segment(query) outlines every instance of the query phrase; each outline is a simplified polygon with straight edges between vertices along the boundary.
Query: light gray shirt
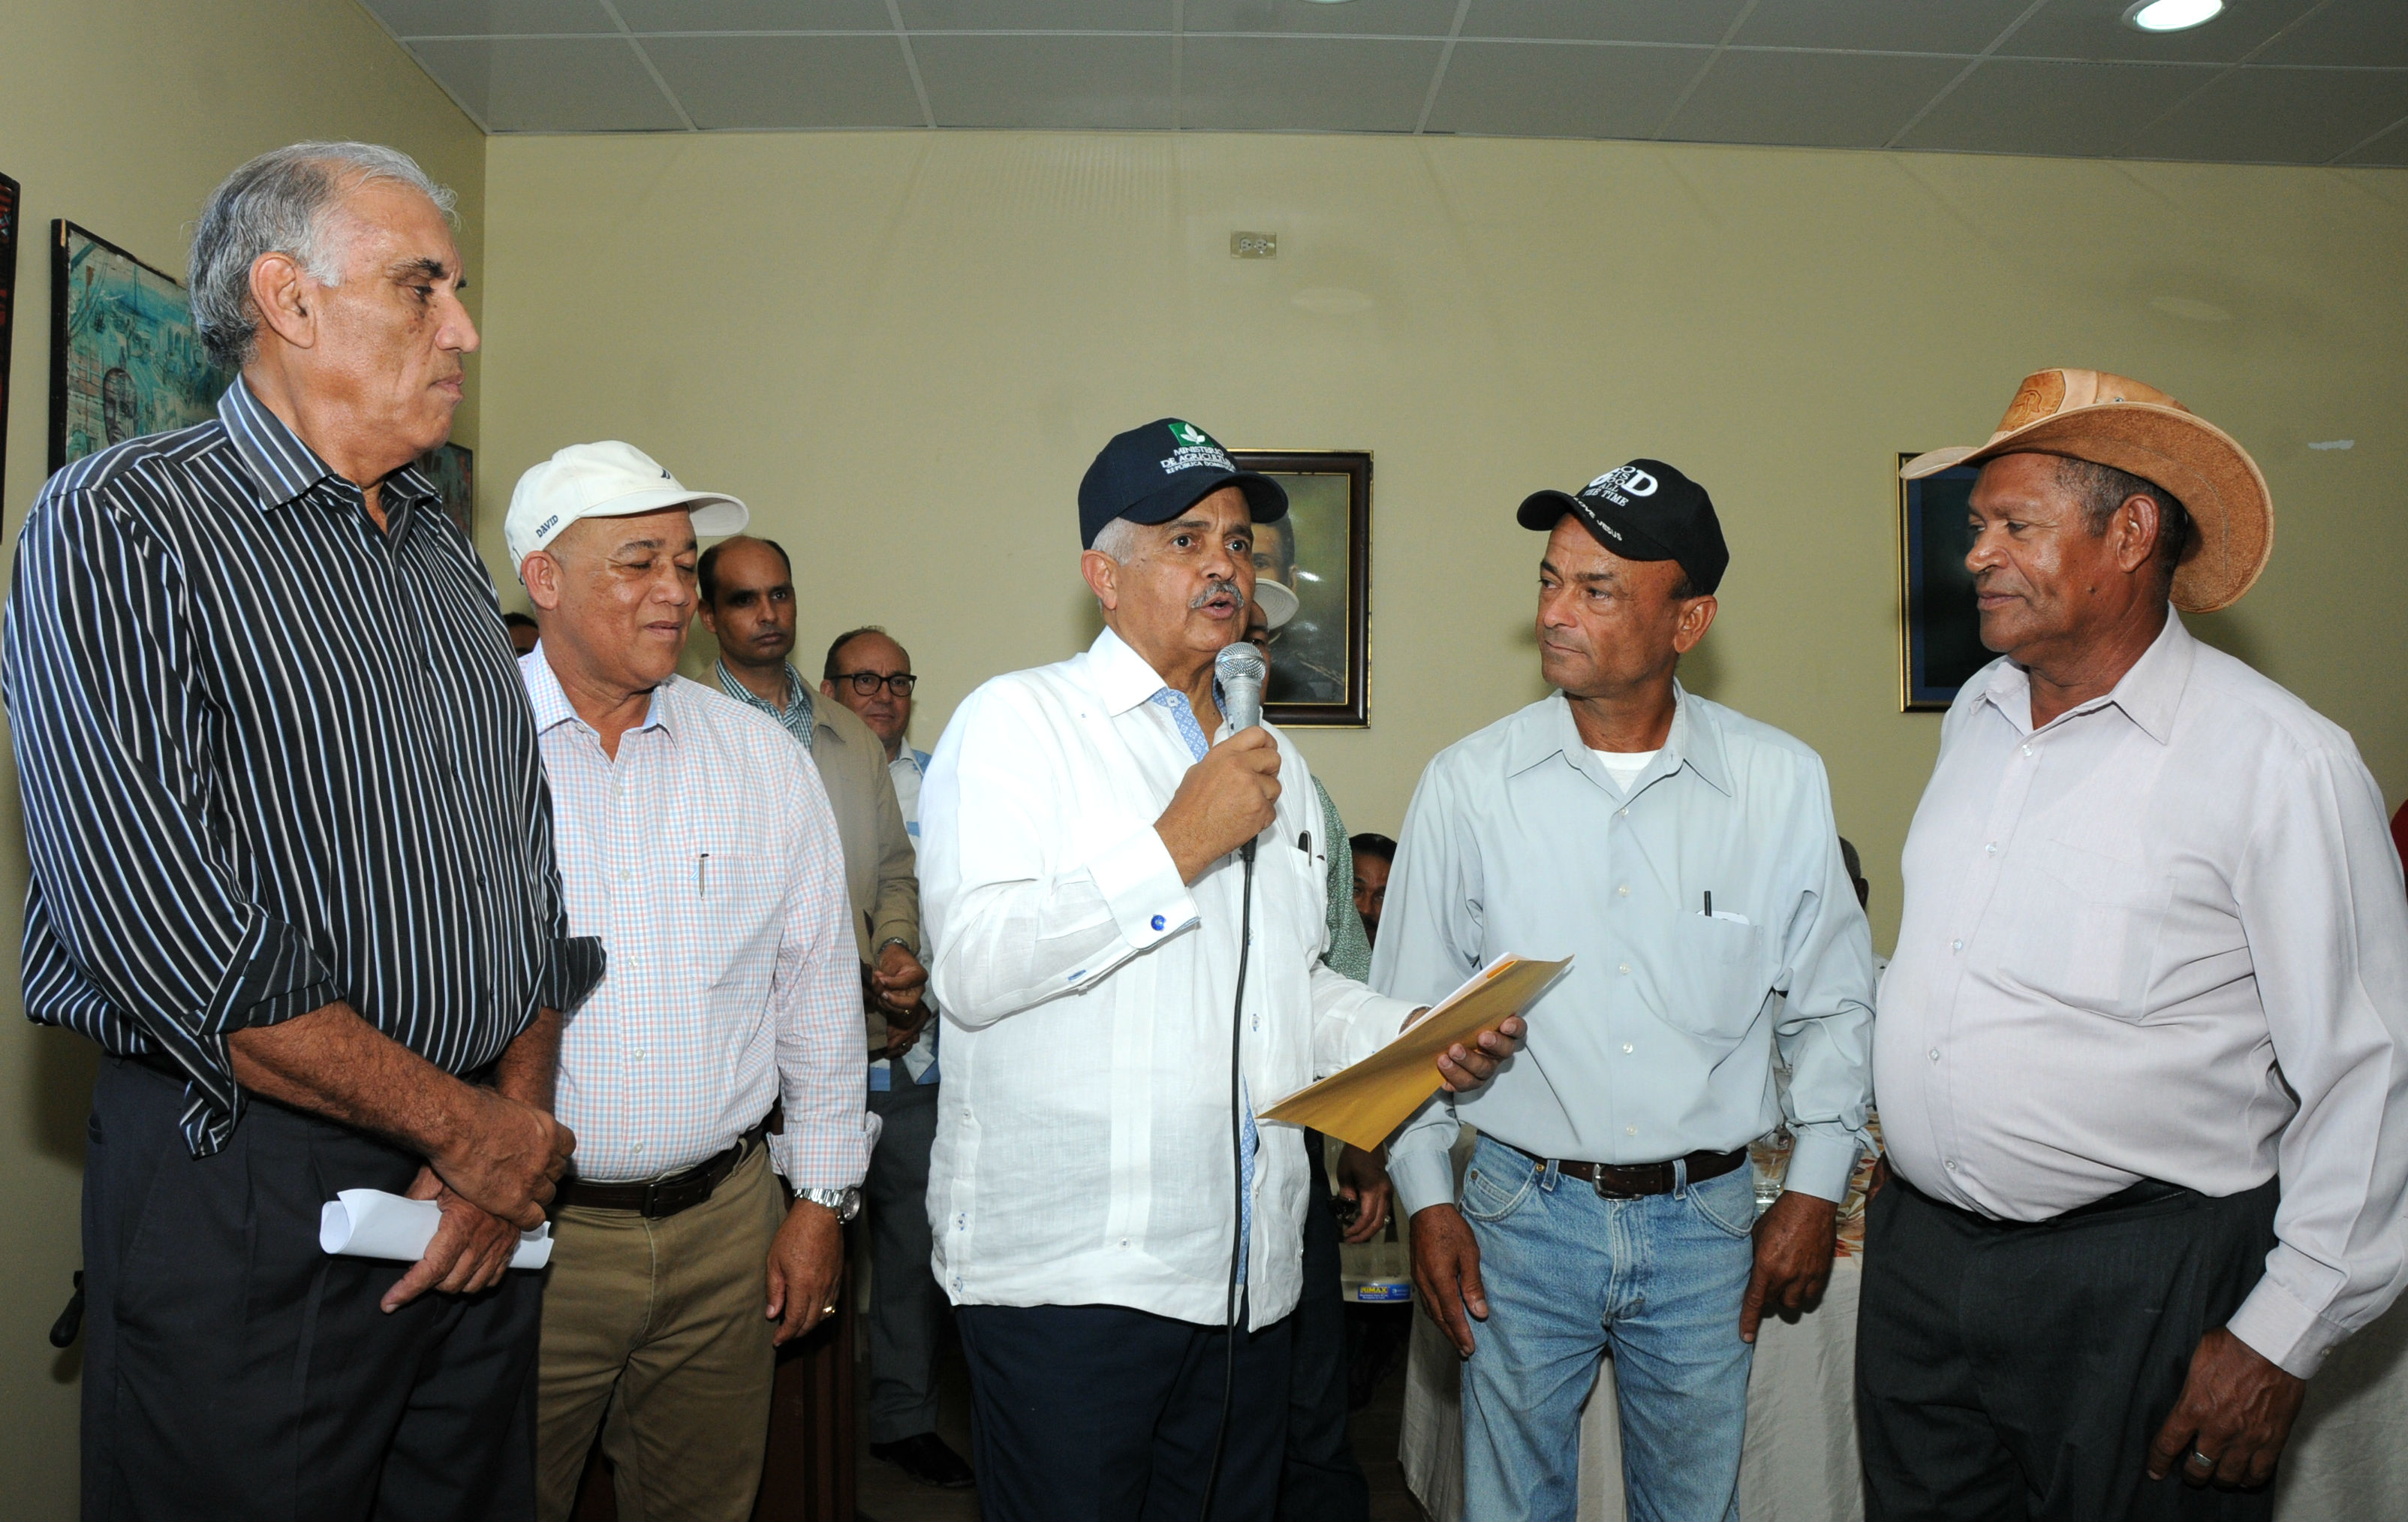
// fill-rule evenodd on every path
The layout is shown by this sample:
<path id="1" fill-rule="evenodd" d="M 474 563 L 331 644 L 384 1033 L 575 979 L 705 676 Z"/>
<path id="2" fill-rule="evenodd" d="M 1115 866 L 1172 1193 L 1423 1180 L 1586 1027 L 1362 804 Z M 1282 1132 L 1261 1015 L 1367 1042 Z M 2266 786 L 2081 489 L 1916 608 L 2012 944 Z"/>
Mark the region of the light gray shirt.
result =
<path id="1" fill-rule="evenodd" d="M 1579 737 L 1567 698 L 1555 694 L 1440 752 L 1423 775 L 1401 834 L 1372 965 L 1372 986 L 1415 1004 L 1435 1002 L 1498 955 L 1575 959 L 1570 973 L 1529 1009 L 1526 1045 L 1488 1084 L 1461 1096 L 1435 1095 L 1393 1143 L 1390 1170 L 1408 1213 L 1454 1198 L 1448 1152 L 1460 1119 L 1499 1141 L 1543 1156 L 1631 1165 L 1742 1146 L 1786 1118 L 1797 1137 L 1788 1187 L 1839 1200 L 1866 1137 L 1872 983 L 1870 932 L 1841 856 L 1825 770 L 1816 754 L 1791 737 L 1676 687 L 1677 708 L 1667 742 L 1625 796 Z M 1776 1049 L 1793 1071 L 1784 1101 L 1771 1070 Z"/>
<path id="2" fill-rule="evenodd" d="M 2172 614 L 2164 632 L 2111 692 L 2033 729 L 2026 670 L 2003 659 L 1972 677 L 1943 721 L 1941 752 L 1905 846 L 1901 934 L 1882 993 L 1875 1068 L 1885 1137 L 1896 1168 L 1931 1197 L 1994 1217 L 2028 1221 L 2057 1215 L 2151 1177 L 2223 1198 L 2282 1175 L 2282 1199 L 2266 1274 L 2228 1327 L 2259 1353 L 2304 1378 L 2337 1343 L 2387 1308 L 2408 1276 L 2408 897 L 2377 790 L 2347 734 L 2243 663 L 2197 642 Z"/>

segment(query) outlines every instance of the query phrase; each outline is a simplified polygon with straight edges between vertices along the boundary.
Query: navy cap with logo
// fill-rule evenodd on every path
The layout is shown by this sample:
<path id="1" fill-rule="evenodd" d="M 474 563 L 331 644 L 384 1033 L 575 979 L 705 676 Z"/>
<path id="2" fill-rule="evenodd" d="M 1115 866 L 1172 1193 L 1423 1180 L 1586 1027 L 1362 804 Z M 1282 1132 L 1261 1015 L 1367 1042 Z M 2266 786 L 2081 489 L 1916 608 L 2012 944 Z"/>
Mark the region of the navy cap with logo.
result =
<path id="1" fill-rule="evenodd" d="M 1079 497 L 1082 547 L 1092 547 L 1098 533 L 1116 517 L 1150 525 L 1170 521 L 1213 492 L 1233 484 L 1245 493 L 1254 523 L 1275 521 L 1288 513 L 1288 500 L 1283 488 L 1268 477 L 1238 468 L 1223 447 L 1193 424 L 1167 417 L 1116 436 L 1099 452 L 1082 479 Z"/>
<path id="2" fill-rule="evenodd" d="M 1533 494 L 1521 503 L 1516 519 L 1526 528 L 1550 532 L 1566 512 L 1573 513 L 1603 546 L 1621 558 L 1637 561 L 1672 560 L 1680 563 L 1697 595 L 1713 594 L 1727 567 L 1729 555 L 1711 498 L 1703 488 L 1664 462 L 1642 457 L 1598 477 L 1577 494 L 1548 490 Z"/>

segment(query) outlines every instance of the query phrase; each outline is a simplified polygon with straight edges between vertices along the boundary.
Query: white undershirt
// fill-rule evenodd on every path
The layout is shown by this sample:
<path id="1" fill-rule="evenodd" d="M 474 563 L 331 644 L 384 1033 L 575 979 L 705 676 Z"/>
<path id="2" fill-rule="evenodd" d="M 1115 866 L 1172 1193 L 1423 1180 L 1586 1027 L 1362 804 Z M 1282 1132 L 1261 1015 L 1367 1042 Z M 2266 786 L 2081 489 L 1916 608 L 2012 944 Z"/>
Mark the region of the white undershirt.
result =
<path id="1" fill-rule="evenodd" d="M 1654 762 L 1660 753 L 1660 748 L 1641 753 L 1622 753 L 1603 751 L 1591 748 L 1591 753 L 1607 771 L 1621 791 L 1627 796 L 1638 779 Z"/>

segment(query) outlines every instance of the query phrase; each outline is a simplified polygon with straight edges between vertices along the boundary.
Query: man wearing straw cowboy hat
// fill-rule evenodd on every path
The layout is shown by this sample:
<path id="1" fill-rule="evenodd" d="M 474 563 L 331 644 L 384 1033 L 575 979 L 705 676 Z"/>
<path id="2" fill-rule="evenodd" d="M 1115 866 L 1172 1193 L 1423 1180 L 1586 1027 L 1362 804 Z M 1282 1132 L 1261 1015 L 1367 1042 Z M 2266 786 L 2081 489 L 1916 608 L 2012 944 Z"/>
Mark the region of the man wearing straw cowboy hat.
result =
<path id="1" fill-rule="evenodd" d="M 2346 734 L 2264 676 L 2193 638 L 2174 612 L 2209 612 L 2237 601 L 2267 563 L 2272 521 L 2265 480 L 2239 443 L 2161 392 L 2113 374 L 2055 369 L 2028 377 L 1989 442 L 1920 456 L 1906 477 L 1976 464 L 1970 553 L 1984 643 L 2003 656 L 1970 680 L 1943 722 L 1940 754 L 1904 849 L 1905 905 L 1875 1028 L 1875 1084 L 1896 1180 L 1870 1208 L 1856 1386 L 1870 1519 L 2271 1516 L 2270 1480 L 2309 1378 L 2334 1346 L 2386 1309 L 2408 1272 L 2408 906 L 2376 788 Z"/>

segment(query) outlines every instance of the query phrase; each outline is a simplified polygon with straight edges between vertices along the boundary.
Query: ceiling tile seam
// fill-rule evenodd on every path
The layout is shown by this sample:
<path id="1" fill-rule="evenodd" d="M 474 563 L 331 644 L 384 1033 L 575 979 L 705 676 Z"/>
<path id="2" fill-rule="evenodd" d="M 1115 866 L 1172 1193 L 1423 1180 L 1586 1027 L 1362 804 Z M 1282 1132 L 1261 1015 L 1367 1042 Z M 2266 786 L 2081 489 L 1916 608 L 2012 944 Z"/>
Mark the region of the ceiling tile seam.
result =
<path id="1" fill-rule="evenodd" d="M 367 15 L 374 25 L 398 47 L 404 55 L 485 136 L 493 136 L 494 130 L 491 125 L 437 74 L 424 59 L 372 8 L 363 0 L 357 0 L 358 8 Z"/>
<path id="2" fill-rule="evenodd" d="M 2352 155 L 2361 151 L 2404 127 L 2408 127 L 2408 116 L 2403 116 L 2325 162 L 2329 165 L 2340 165 Z"/>
<path id="3" fill-rule="evenodd" d="M 903 21 L 897 0 L 884 0 L 894 35 L 900 49 L 910 80 L 926 129 L 933 131 L 938 125 L 928 93 L 917 64 L 910 35 Z"/>
<path id="4" fill-rule="evenodd" d="M 1650 140 L 1662 141 L 1665 135 L 1754 11 L 1758 0 L 1747 0 L 1727 28 L 1723 37 L 1709 55 L 1704 65 L 1696 72 L 1650 136 Z"/>
<path id="5" fill-rule="evenodd" d="M 684 131 L 691 132 L 696 130 L 695 122 L 640 44 L 636 39 L 622 18 L 613 0 L 598 0 L 601 8 L 619 30 L 619 34 L 672 109 Z"/>
<path id="6" fill-rule="evenodd" d="M 2126 146 L 2136 142 L 2218 85 L 2249 61 L 2262 53 L 2329 7 L 2332 0 L 2318 0 L 2314 5 L 2196 88 L 2179 98 L 2151 120 L 2142 124 L 2124 139 Z"/>
<path id="7" fill-rule="evenodd" d="M 1424 135 L 1442 86 L 1456 41 L 1470 7 L 1471 0 L 1459 0 L 1448 36 L 1441 49 L 1412 131 L 1413 136 Z"/>
<path id="8" fill-rule="evenodd" d="M 2049 0 L 2033 0 L 2032 4 L 2016 16 L 1982 51 L 1977 57 L 1943 85 L 1881 146 L 1886 149 L 1899 148 L 1906 135 L 1976 72 L 1986 59 L 1995 54 L 2037 13 L 2047 4 Z"/>

